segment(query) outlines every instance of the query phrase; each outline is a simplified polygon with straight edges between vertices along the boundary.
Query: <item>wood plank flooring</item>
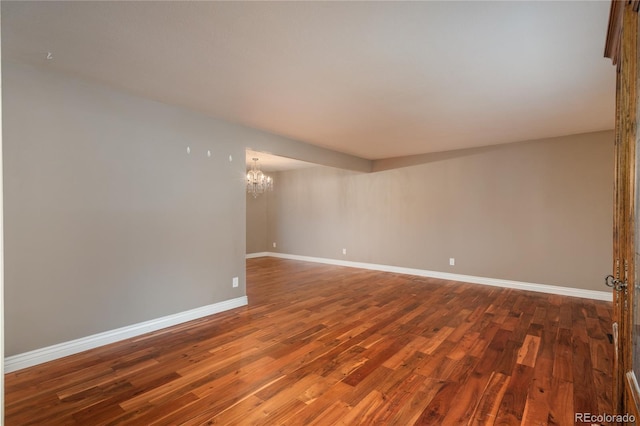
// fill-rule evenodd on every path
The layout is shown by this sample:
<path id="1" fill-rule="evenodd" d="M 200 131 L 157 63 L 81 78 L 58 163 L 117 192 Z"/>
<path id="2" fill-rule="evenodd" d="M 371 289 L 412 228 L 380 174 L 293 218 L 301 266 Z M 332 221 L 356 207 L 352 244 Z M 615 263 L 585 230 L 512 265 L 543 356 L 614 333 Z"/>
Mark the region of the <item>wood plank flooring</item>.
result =
<path id="1" fill-rule="evenodd" d="M 611 370 L 613 351 L 606 334 L 611 331 L 611 303 L 380 272 L 271 258 L 247 259 L 248 306 L 6 375 L 6 425 L 104 424 L 161 425 L 237 424 L 242 425 L 376 425 L 574 425 L 574 412 L 611 413 Z"/>

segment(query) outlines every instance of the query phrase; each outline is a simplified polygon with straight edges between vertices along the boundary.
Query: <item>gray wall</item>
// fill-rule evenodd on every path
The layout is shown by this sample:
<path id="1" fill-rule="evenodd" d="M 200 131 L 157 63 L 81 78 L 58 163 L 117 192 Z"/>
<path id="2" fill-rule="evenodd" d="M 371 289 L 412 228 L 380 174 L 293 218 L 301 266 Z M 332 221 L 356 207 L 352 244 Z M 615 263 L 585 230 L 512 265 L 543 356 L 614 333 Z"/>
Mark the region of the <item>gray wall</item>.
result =
<path id="1" fill-rule="evenodd" d="M 367 174 L 322 167 L 277 173 L 278 184 L 268 200 L 268 241 L 277 241 L 279 252 L 302 255 L 348 260 L 595 290 L 603 290 L 602 277 L 611 269 L 613 131 L 573 136 L 432 155 L 420 159 L 424 164 Z M 405 159 L 394 165 L 384 163 L 373 167 L 380 169 L 411 163 Z M 456 266 L 449 266 L 449 257 L 456 258 Z M 342 248 L 347 248 L 347 256 L 342 256 Z"/>
<path id="2" fill-rule="evenodd" d="M 239 129 L 171 107 L 3 61 L 3 85 L 5 236 L 6 354 L 11 355 L 245 295 L 245 226 L 242 213 L 245 208 L 243 135 Z M 234 276 L 240 277 L 241 287 L 233 289 L 231 283 Z M 209 159 L 205 153 L 209 148 L 213 154 Z"/>
<path id="3" fill-rule="evenodd" d="M 5 335 L 7 356 L 245 295 L 246 207 L 244 151 L 246 147 L 311 161 L 358 170 L 371 169 L 372 162 L 328 151 L 53 73 L 2 60 L 5 224 Z M 276 174 L 276 190 L 267 197 L 267 250 L 275 240 L 282 252 L 370 262 L 600 290 L 601 276 L 611 268 L 611 208 L 612 132 L 486 149 L 476 153 L 459 153 L 411 167 L 366 174 L 322 167 Z M 231 288 L 231 277 L 240 276 L 240 288 Z M 451 269 L 446 261 L 455 256 L 458 264 Z M 342 247 L 348 248 L 348 256 L 341 256 Z"/>
<path id="4" fill-rule="evenodd" d="M 370 169 L 371 162 L 204 116 L 182 109 L 118 92 L 105 87 L 2 59 L 5 223 L 5 337 L 8 356 L 245 295 L 245 148 L 281 152 L 291 149 L 301 160 L 319 157 L 323 163 L 357 169 Z M 234 275 L 240 277 L 240 288 L 230 286 Z"/>
<path id="5" fill-rule="evenodd" d="M 268 251 L 267 238 L 267 199 L 271 193 L 259 194 L 255 199 L 251 194 L 247 194 L 246 199 L 246 249 L 247 253 L 256 253 Z"/>

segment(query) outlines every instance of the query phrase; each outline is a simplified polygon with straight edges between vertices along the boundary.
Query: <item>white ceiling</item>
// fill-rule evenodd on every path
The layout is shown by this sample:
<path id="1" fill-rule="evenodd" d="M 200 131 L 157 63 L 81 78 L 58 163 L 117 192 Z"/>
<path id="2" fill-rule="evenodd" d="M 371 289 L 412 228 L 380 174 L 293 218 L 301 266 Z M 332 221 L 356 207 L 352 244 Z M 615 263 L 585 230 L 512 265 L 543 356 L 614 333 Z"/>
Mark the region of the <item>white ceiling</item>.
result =
<path id="1" fill-rule="evenodd" d="M 606 1 L 548 2 L 44 2 L 2 2 L 2 57 L 38 65 L 203 113 L 364 158 L 378 159 L 610 129 L 614 124 L 615 69 L 603 55 L 610 2 Z M 53 60 L 46 60 L 47 51 L 53 53 Z"/>

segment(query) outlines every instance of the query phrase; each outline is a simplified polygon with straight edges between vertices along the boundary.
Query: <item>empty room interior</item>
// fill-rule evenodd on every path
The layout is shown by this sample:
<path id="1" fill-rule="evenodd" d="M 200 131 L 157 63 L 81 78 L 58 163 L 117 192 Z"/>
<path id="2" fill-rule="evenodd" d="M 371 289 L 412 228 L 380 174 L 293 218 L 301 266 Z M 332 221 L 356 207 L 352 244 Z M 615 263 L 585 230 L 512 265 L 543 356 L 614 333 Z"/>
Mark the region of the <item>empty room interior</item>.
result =
<path id="1" fill-rule="evenodd" d="M 553 425 L 633 423 L 637 412 L 636 345 L 635 154 L 638 2 L 124 2 L 0 2 L 2 52 L 3 356 L 2 415 L 5 425 L 108 424 L 430 425 L 493 424 Z"/>

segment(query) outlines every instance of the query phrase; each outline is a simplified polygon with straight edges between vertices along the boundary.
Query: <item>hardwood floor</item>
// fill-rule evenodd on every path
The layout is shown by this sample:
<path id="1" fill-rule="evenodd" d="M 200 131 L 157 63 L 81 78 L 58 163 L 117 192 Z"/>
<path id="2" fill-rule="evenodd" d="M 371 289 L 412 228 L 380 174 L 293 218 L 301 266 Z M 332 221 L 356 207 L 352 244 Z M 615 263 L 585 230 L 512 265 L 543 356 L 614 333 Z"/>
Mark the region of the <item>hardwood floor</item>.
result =
<path id="1" fill-rule="evenodd" d="M 169 425 L 223 424 L 316 425 L 346 424 L 385 425 L 491 425 L 574 425 L 574 412 L 610 413 L 612 347 L 606 334 L 611 330 L 611 303 L 401 275 L 271 258 L 247 259 L 248 306 L 5 375 L 6 425 L 104 424 Z"/>

